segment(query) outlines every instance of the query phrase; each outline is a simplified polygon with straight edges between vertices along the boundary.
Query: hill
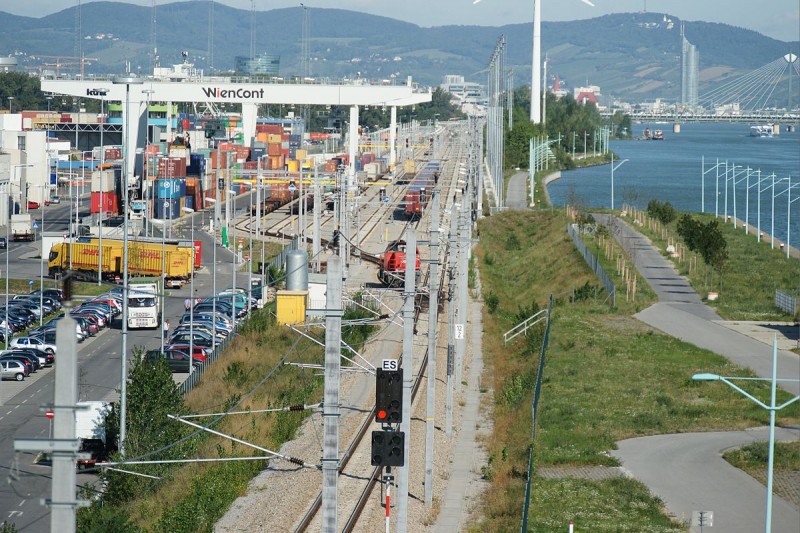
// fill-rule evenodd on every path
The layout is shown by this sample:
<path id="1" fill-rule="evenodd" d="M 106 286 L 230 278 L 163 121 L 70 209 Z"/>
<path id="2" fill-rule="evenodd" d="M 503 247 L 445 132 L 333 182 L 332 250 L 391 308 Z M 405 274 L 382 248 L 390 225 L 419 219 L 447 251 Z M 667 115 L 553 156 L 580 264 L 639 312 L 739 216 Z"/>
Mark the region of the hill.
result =
<path id="1" fill-rule="evenodd" d="M 745 29 L 715 23 L 683 21 L 669 15 L 654 13 L 624 13 L 577 21 L 543 23 L 543 49 L 549 57 L 548 72 L 573 86 L 588 83 L 599 85 L 604 93 L 635 101 L 659 97 L 674 101 L 680 94 L 680 24 L 684 24 L 686 37 L 700 49 L 701 94 L 710 83 L 759 68 L 793 50 L 797 54 L 800 43 L 782 42 Z M 427 28 L 389 18 L 336 9 L 312 9 L 310 39 L 311 72 L 316 77 L 358 76 L 375 79 L 412 77 L 425 85 L 438 85 L 443 74 L 461 74 L 474 81 L 484 82 L 486 64 L 500 34 L 506 35 L 506 67 L 513 70 L 517 85 L 530 84 L 531 25 L 526 23 L 496 27 L 474 26 L 446 26 Z M 75 60 L 35 57 L 41 55 L 79 56 L 81 43 L 85 57 L 97 57 L 86 73 L 122 72 L 129 61 L 132 70 L 147 74 L 152 68 L 152 8 L 102 0 L 83 4 L 81 11 L 81 40 L 76 39 L 76 6 L 41 18 L 20 17 L 0 11 L 0 55 L 17 54 L 20 64 L 35 72 L 42 64 Z M 181 62 L 181 51 L 187 50 L 193 63 L 207 73 L 231 71 L 236 55 L 250 55 L 251 12 L 215 3 L 178 2 L 157 6 L 156 44 L 161 65 Z M 256 52 L 281 55 L 281 73 L 287 77 L 300 72 L 302 9 L 298 7 L 256 12 Z M 209 42 L 209 6 L 213 6 L 213 42 Z"/>

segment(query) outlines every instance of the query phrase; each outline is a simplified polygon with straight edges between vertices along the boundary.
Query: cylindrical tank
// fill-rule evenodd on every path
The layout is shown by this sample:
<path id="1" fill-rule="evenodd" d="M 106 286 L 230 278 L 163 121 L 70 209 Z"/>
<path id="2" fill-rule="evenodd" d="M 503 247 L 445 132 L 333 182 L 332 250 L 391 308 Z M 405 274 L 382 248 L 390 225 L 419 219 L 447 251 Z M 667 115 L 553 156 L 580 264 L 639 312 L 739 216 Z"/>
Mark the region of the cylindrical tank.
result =
<path id="1" fill-rule="evenodd" d="M 681 124 L 679 123 L 675 123 L 673 126 L 673 133 L 677 133 L 676 134 L 681 132 Z"/>
<path id="2" fill-rule="evenodd" d="M 308 262 L 307 253 L 303 250 L 292 250 L 288 252 L 286 262 L 286 290 L 290 290 L 303 291 L 308 290 Z"/>

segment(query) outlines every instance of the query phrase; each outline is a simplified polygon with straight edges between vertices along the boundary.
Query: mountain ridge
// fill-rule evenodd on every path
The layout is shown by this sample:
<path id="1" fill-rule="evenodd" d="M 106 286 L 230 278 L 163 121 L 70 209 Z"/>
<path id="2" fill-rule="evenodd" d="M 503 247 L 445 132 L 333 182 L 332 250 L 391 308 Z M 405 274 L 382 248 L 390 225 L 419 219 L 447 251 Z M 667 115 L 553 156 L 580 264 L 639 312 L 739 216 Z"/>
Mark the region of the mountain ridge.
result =
<path id="1" fill-rule="evenodd" d="M 548 73 L 573 86 L 589 83 L 600 86 L 604 93 L 632 101 L 657 98 L 675 101 L 680 95 L 680 25 L 700 53 L 701 88 L 757 69 L 791 51 L 797 55 L 800 42 L 783 42 L 750 30 L 719 23 L 684 21 L 664 13 L 623 13 L 567 22 L 542 22 L 543 51 L 548 53 Z M 514 70 L 516 85 L 530 84 L 531 23 L 500 26 L 454 25 L 422 27 L 412 23 L 348 10 L 315 8 L 311 10 L 310 56 L 313 77 L 359 76 L 374 79 L 412 76 L 423 85 L 438 85 L 444 74 L 460 74 L 472 81 L 483 82 L 488 60 L 501 33 L 506 38 L 506 67 Z M 98 61 L 85 69 L 87 73 L 120 73 L 129 61 L 133 70 L 146 75 L 152 69 L 151 7 L 108 1 L 84 3 L 81 12 L 82 41 L 75 39 L 76 6 L 39 18 L 19 16 L 0 11 L 0 53 L 17 53 L 21 66 L 36 70 L 36 54 L 78 56 L 81 44 L 85 57 L 98 57 Z M 188 50 L 192 62 L 207 73 L 229 71 L 236 55 L 249 55 L 251 12 L 215 3 L 213 51 L 209 54 L 209 11 L 205 3 L 183 1 L 157 6 L 156 38 L 161 65 L 181 62 L 181 51 Z M 299 74 L 302 7 L 256 11 L 256 52 L 280 55 L 282 76 Z"/>

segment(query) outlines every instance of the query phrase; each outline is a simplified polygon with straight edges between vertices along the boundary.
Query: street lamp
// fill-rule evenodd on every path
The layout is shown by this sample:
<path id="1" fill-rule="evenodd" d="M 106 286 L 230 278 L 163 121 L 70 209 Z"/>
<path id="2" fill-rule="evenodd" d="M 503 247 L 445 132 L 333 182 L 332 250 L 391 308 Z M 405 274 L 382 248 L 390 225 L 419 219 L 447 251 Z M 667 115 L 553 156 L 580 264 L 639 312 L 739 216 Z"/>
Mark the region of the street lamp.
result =
<path id="1" fill-rule="evenodd" d="M 232 280 L 232 292 L 234 293 L 232 297 L 233 324 L 234 330 L 236 329 L 237 319 L 237 314 L 235 302 L 236 288 L 236 271 L 238 267 L 238 250 L 235 233 L 236 228 L 235 221 L 235 200 L 232 203 L 232 240 L 231 240 L 233 251 Z M 228 195 L 236 195 L 236 191 L 229 189 L 227 191 Z"/>
<path id="2" fill-rule="evenodd" d="M 614 171 L 628 161 L 628 159 L 624 159 L 620 161 L 615 167 L 614 162 L 614 156 L 612 151 L 611 156 L 611 209 L 614 210 Z"/>
<path id="3" fill-rule="evenodd" d="M 5 300 L 5 319 L 6 329 L 9 325 L 8 318 L 8 304 L 10 291 L 9 288 L 9 281 L 10 275 L 9 271 L 10 241 L 10 230 L 11 214 L 8 208 L 11 195 L 11 181 L 7 184 L 6 195 L 7 196 L 6 205 L 7 216 L 6 223 L 6 253 Z M 18 165 L 12 165 L 12 173 L 16 174 L 15 170 L 18 168 L 25 168 L 32 167 L 32 164 L 20 164 Z M 5 338 L 5 348 L 9 349 L 10 332 L 6 332 L 4 336 Z"/>
<path id="4" fill-rule="evenodd" d="M 193 309 L 195 304 L 194 289 L 194 279 L 195 275 L 194 271 L 196 248 L 194 242 L 194 217 L 195 209 L 184 207 L 181 209 L 190 216 L 191 220 L 191 237 L 190 237 L 192 249 L 191 260 L 191 267 L 192 275 L 190 281 L 190 300 L 191 304 L 189 309 L 190 315 L 190 332 L 189 347 L 188 368 L 188 372 L 190 375 L 192 371 L 193 349 Z M 215 334 L 214 324 L 212 324 L 212 334 Z"/>
<path id="5" fill-rule="evenodd" d="M 104 189 L 104 155 L 105 153 L 103 135 L 105 118 L 104 113 L 104 105 L 105 97 L 109 90 L 102 88 L 98 89 L 93 89 L 93 91 L 101 96 L 100 131 L 100 156 L 99 183 L 98 242 L 99 240 L 98 251 L 98 286 L 102 284 L 102 261 L 103 257 L 102 246 L 102 234 L 104 207 L 103 197 Z"/>
<path id="6" fill-rule="evenodd" d="M 800 396 L 796 396 L 780 405 L 776 405 L 776 389 L 777 381 L 799 381 L 795 379 L 784 379 L 778 380 L 776 376 L 777 368 L 777 337 L 773 341 L 773 354 L 770 399 L 770 405 L 766 404 L 753 396 L 735 384 L 733 380 L 748 381 L 766 381 L 766 378 L 747 378 L 725 377 L 709 373 L 701 373 L 693 375 L 692 379 L 696 381 L 721 381 L 763 408 L 769 411 L 770 415 L 769 428 L 768 463 L 766 494 L 766 504 L 765 533 L 771 533 L 774 455 L 775 437 L 775 413 L 800 399 Z"/>
<path id="7" fill-rule="evenodd" d="M 45 254 L 43 235 L 45 225 L 44 194 L 43 194 L 41 206 L 41 211 L 42 215 L 40 233 L 41 246 L 40 261 L 40 321 L 39 325 L 42 326 L 43 322 L 43 293 L 44 289 L 43 285 L 44 271 L 43 266 Z M 41 188 L 45 189 L 49 185 L 32 185 L 32 187 Z"/>
<path id="8" fill-rule="evenodd" d="M 120 453 L 124 458 L 125 452 L 126 424 L 127 367 L 128 304 L 128 229 L 129 224 L 128 173 L 128 157 L 129 129 L 130 85 L 144 83 L 140 78 L 128 76 L 113 78 L 113 84 L 124 84 L 126 88 L 125 110 L 123 135 L 124 139 L 123 148 L 123 188 L 125 196 L 124 220 L 123 229 L 124 233 L 123 254 L 123 296 L 122 333 L 121 374 L 120 394 L 119 449 Z"/>

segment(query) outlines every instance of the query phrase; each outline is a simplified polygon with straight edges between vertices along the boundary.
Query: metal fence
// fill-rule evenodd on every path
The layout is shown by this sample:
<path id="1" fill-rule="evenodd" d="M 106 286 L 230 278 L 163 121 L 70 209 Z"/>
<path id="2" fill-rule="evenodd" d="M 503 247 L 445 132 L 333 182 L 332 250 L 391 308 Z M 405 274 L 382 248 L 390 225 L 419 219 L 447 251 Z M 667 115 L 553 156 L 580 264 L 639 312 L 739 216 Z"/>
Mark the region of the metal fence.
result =
<path id="1" fill-rule="evenodd" d="M 553 303 L 553 296 L 551 295 L 549 299 L 548 304 L 545 329 L 542 341 L 532 404 L 532 437 L 531 442 L 535 441 L 539 401 L 541 396 L 541 391 L 545 362 L 545 357 L 549 342 L 549 338 L 551 319 L 550 321 Z M 530 501 L 531 489 L 535 464 L 533 458 L 533 444 L 529 448 L 529 455 L 527 476 L 524 501 L 523 506 L 521 528 L 521 533 L 527 533 L 528 516 Z"/>
<path id="2" fill-rule="evenodd" d="M 615 306 L 616 292 L 616 287 L 604 270 L 597 259 L 591 251 L 589 251 L 579 234 L 576 223 L 568 225 L 568 232 L 574 244 L 588 265 L 594 272 L 604 286 L 610 298 L 612 306 Z"/>
<path id="3" fill-rule="evenodd" d="M 800 309 L 798 309 L 798 297 L 776 289 L 774 302 L 777 307 L 786 313 L 795 316 L 800 313 Z"/>

